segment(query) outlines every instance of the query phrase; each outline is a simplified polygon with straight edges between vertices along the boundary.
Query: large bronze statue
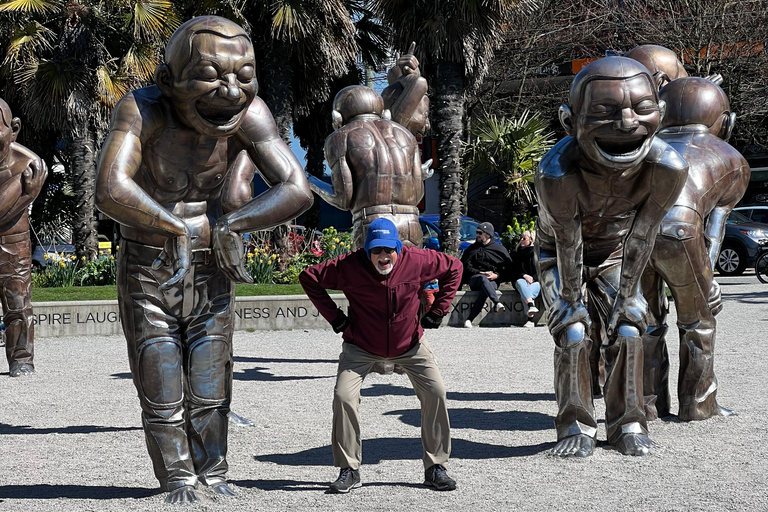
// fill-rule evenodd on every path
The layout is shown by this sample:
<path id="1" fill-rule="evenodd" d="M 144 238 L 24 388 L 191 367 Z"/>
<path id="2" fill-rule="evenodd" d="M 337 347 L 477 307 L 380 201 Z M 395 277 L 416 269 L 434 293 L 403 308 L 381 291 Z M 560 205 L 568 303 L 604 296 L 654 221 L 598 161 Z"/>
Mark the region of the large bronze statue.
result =
<path id="1" fill-rule="evenodd" d="M 389 119 L 381 95 L 372 89 L 364 86 L 351 86 L 343 89 L 336 95 L 334 102 L 333 121 L 335 130 L 325 141 L 325 157 L 332 171 L 332 185 L 310 176 L 311 189 L 331 205 L 343 210 L 351 210 L 353 215 L 353 242 L 356 249 L 362 247 L 368 226 L 377 218 L 389 218 L 397 225 L 401 241 L 420 248 L 423 237 L 418 218 L 419 212 L 416 206 L 424 194 L 424 182 L 426 169 L 422 168 L 419 150 L 414 135 L 403 126 Z"/>
<path id="2" fill-rule="evenodd" d="M 645 455 L 655 447 L 648 435 L 642 392 L 643 355 L 641 334 L 645 329 L 646 302 L 639 291 L 639 279 L 650 255 L 658 227 L 679 194 L 687 175 L 687 164 L 678 153 L 655 135 L 666 110 L 649 71 L 635 60 L 619 57 L 607 57 L 590 63 L 573 80 L 568 105 L 560 108 L 560 120 L 569 135 L 547 153 L 535 176 L 539 213 L 536 249 L 542 293 L 549 308 L 548 324 L 555 341 L 555 392 L 559 410 L 555 422 L 558 439 L 552 455 L 584 457 L 593 454 L 597 427 L 593 406 L 589 354 L 589 329 L 591 320 L 582 290 L 586 290 L 592 313 L 608 333 L 602 349 L 606 375 L 604 390 L 608 442 L 624 454 Z"/>
<path id="3" fill-rule="evenodd" d="M 34 330 L 31 300 L 31 247 L 28 208 L 40 192 L 47 176 L 46 163 L 25 147 L 15 142 L 21 127 L 20 119 L 12 117 L 10 108 L 4 100 L 0 99 L 0 175 L 0 298 L 2 304 L 6 343 L 5 349 L 11 378 L 34 373 Z"/>
<path id="4" fill-rule="evenodd" d="M 680 364 L 678 384 L 679 419 L 685 421 L 705 419 L 715 415 L 730 415 L 731 411 L 718 406 L 716 399 L 717 383 L 713 369 L 716 326 L 714 314 L 722 307 L 718 285 L 713 278 L 714 267 L 719 253 L 728 215 L 744 194 L 750 178 L 750 169 L 744 157 L 727 142 L 735 117 L 723 90 L 709 79 L 688 77 L 676 80 L 661 88 L 660 97 L 668 104 L 659 137 L 678 151 L 690 165 L 689 174 L 684 188 L 663 221 L 647 268 L 642 279 L 642 290 L 649 304 L 649 328 L 643 337 L 645 356 L 644 387 L 646 413 L 649 419 L 670 415 L 670 396 L 668 383 L 669 363 L 665 336 L 666 332 L 667 302 L 664 283 L 668 286 L 674 299 L 680 342 Z"/>
<path id="5" fill-rule="evenodd" d="M 257 94 L 254 50 L 250 39 L 240 26 L 220 17 L 207 16 L 192 19 L 179 27 L 166 45 L 165 62 L 156 68 L 155 85 L 132 91 L 121 100 L 114 111 L 109 135 L 103 147 L 97 177 L 97 203 L 100 209 L 121 224 L 122 241 L 118 258 L 118 290 L 121 318 L 127 342 L 132 376 L 140 398 L 147 447 L 163 491 L 171 491 L 166 502 L 190 502 L 198 499 L 194 489 L 200 481 L 222 495 L 234 494 L 226 482 L 227 425 L 231 397 L 234 282 L 251 282 L 242 264 L 243 248 L 240 233 L 272 227 L 295 218 L 310 207 L 313 200 L 303 170 L 285 143 L 280 138 L 272 116 Z M 250 199 L 254 165 L 271 188 L 255 199 Z"/>

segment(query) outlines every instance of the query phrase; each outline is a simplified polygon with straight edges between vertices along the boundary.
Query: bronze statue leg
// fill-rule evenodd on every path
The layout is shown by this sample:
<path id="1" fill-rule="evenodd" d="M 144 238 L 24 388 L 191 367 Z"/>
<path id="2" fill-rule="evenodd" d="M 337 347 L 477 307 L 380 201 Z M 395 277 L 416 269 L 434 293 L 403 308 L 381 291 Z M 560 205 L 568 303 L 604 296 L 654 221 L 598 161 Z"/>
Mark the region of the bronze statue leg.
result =
<path id="1" fill-rule="evenodd" d="M 604 396 L 606 407 L 606 428 L 608 441 L 623 453 L 630 455 L 646 455 L 655 446 L 648 436 L 647 426 L 642 394 L 643 384 L 643 350 L 642 339 L 638 330 L 634 327 L 627 325 L 620 325 L 614 334 L 602 348 L 602 354 L 605 366 L 605 375 Z M 590 269 L 590 278 L 587 282 L 588 301 L 594 302 L 595 308 L 601 315 L 612 312 L 613 306 L 619 283 L 621 270 L 621 260 L 611 259 L 598 269 Z M 602 325 L 608 325 L 609 316 L 601 318 Z"/>
<path id="2" fill-rule="evenodd" d="M 578 323 L 563 331 L 555 340 L 554 362 L 555 394 L 558 407 L 558 413 L 555 419 L 558 443 L 550 454 L 563 457 L 573 456 L 582 457 L 591 455 L 594 451 L 597 428 L 592 399 L 591 376 L 589 357 L 589 340 L 583 324 Z M 556 258 L 545 258 L 543 253 L 539 258 L 539 274 L 542 294 L 545 304 L 549 307 L 559 296 L 559 279 Z"/>
<path id="3" fill-rule="evenodd" d="M 678 319 L 677 323 L 680 336 L 680 364 L 678 384 L 678 397 L 680 405 L 678 416 L 681 421 L 702 420 L 721 413 L 716 400 L 717 380 L 714 373 L 714 349 L 716 329 L 716 321 L 708 305 L 709 292 L 713 277 L 707 250 L 702 236 L 680 240 L 664 237 L 658 239 L 668 257 L 657 264 L 672 292 Z"/>
<path id="4" fill-rule="evenodd" d="M 648 327 L 643 336 L 644 365 L 643 372 L 643 385 L 644 403 L 647 420 L 653 420 L 670 415 L 671 402 L 668 379 L 669 371 L 669 359 L 665 335 L 667 331 L 666 321 L 668 309 L 664 280 L 654 269 L 652 260 L 644 272 L 641 282 L 641 288 L 648 303 Z"/>
<path id="5" fill-rule="evenodd" d="M 3 310 L 3 321 L 6 327 L 6 355 L 9 366 L 9 375 L 16 376 L 34 372 L 34 327 L 30 294 L 31 282 L 31 268 L 30 243 L 27 239 L 20 242 L 0 245 L 0 286 L 2 290 L 1 298 Z"/>
<path id="6" fill-rule="evenodd" d="M 220 273 L 212 262 L 193 262 L 188 290 L 183 289 L 184 283 L 164 292 L 158 291 L 158 284 L 166 281 L 172 274 L 166 266 L 154 271 L 150 265 L 158 251 L 140 244 L 124 241 L 118 260 L 118 292 L 122 323 L 128 344 L 130 367 L 142 406 L 142 417 L 148 449 L 155 473 L 164 492 L 196 487 L 198 479 L 207 485 L 225 485 L 228 418 L 232 378 L 231 315 L 233 295 L 231 282 Z M 183 317 L 181 313 L 184 291 L 195 295 L 191 316 Z"/>
<path id="7" fill-rule="evenodd" d="M 588 301 L 587 306 L 588 313 L 592 322 L 590 327 L 589 346 L 589 359 L 591 375 L 591 383 L 593 398 L 598 398 L 602 396 L 600 381 L 600 371 L 601 349 L 606 337 L 605 327 L 600 320 L 607 316 L 597 311 L 595 301 Z"/>

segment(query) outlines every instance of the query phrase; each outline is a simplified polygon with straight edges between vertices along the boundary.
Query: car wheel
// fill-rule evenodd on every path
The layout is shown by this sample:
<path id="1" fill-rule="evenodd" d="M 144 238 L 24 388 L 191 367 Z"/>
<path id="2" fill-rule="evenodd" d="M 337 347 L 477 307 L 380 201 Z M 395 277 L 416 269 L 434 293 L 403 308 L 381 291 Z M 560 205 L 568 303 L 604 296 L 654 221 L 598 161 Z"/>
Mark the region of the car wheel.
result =
<path id="1" fill-rule="evenodd" d="M 734 246 L 724 246 L 721 250 L 717 262 L 716 268 L 721 275 L 731 276 L 743 274 L 746 266 L 746 256 L 742 250 Z"/>

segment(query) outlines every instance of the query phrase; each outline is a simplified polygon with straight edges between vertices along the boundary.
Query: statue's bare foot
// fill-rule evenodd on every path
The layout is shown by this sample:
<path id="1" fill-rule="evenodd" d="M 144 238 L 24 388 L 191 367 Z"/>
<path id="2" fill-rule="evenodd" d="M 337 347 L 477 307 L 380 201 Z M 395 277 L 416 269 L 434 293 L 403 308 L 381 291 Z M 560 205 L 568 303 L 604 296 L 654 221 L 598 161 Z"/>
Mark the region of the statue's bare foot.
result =
<path id="1" fill-rule="evenodd" d="M 232 488 L 227 485 L 224 481 L 223 483 L 219 483 L 211 486 L 210 489 L 216 494 L 227 497 L 233 497 L 236 495 Z"/>
<path id="2" fill-rule="evenodd" d="M 170 492 L 165 501 L 167 503 L 174 503 L 186 504 L 200 501 L 194 489 L 194 487 L 190 486 L 184 486 Z"/>
<path id="3" fill-rule="evenodd" d="M 614 447 L 620 451 L 623 455 L 643 456 L 651 453 L 661 447 L 657 444 L 646 435 L 633 433 L 628 433 L 620 436 L 618 440 L 614 443 Z"/>
<path id="4" fill-rule="evenodd" d="M 596 443 L 595 439 L 585 434 L 576 434 L 565 438 L 559 441 L 555 447 L 550 452 L 550 456 L 567 457 L 577 457 L 581 458 L 590 456 L 593 454 Z"/>
<path id="5" fill-rule="evenodd" d="M 31 375 L 35 373 L 34 367 L 32 365 L 24 363 L 24 364 L 13 365 L 9 371 L 9 375 L 12 377 L 19 377 L 24 376 Z"/>

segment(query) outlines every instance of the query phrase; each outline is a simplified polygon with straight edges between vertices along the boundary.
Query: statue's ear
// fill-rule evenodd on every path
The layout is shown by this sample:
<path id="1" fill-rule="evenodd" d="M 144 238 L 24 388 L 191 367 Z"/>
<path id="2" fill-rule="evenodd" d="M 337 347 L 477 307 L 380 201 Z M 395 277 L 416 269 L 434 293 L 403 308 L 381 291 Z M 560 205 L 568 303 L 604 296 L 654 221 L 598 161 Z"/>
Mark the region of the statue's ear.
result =
<path id="1" fill-rule="evenodd" d="M 724 118 L 722 124 L 719 136 L 722 140 L 727 141 L 730 139 L 735 124 L 736 118 L 736 114 L 732 112 L 727 114 L 727 112 L 723 114 Z"/>
<path id="2" fill-rule="evenodd" d="M 172 79 L 172 74 L 170 69 L 167 64 L 159 64 L 156 68 L 154 75 L 154 79 L 155 83 L 165 97 L 171 97 Z"/>
<path id="3" fill-rule="evenodd" d="M 566 105 L 561 105 L 559 109 L 559 117 L 561 124 L 568 135 L 575 136 L 575 129 L 573 123 L 573 114 L 570 108 Z"/>
<path id="4" fill-rule="evenodd" d="M 21 124 L 20 120 L 18 117 L 14 117 L 11 121 L 10 126 L 12 133 L 11 138 L 11 142 L 15 142 L 18 136 L 20 130 Z"/>
<path id="5" fill-rule="evenodd" d="M 653 77 L 657 90 L 660 90 L 664 86 L 672 81 L 669 77 L 668 74 L 662 71 L 657 71 L 653 76 Z"/>
<path id="6" fill-rule="evenodd" d="M 343 118 L 340 112 L 336 110 L 332 110 L 332 125 L 334 129 L 338 129 L 342 126 L 343 120 Z"/>

